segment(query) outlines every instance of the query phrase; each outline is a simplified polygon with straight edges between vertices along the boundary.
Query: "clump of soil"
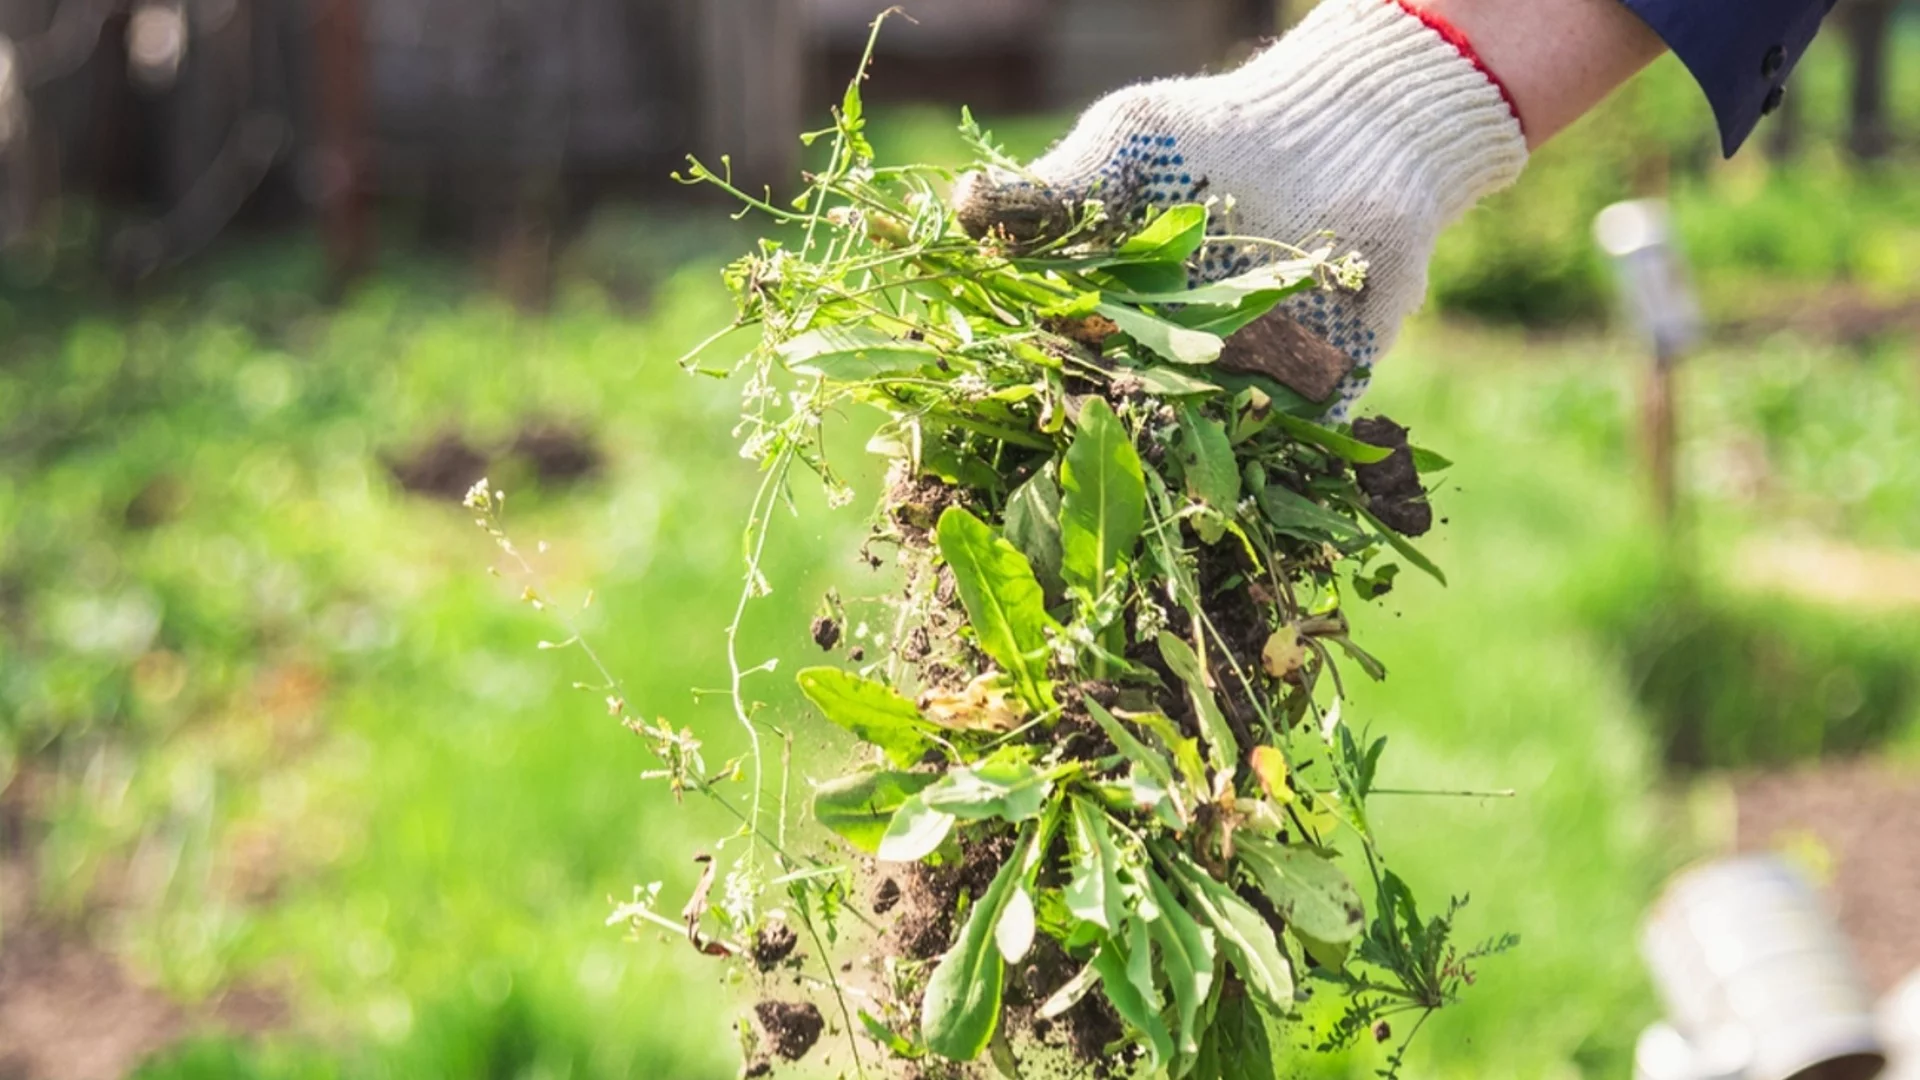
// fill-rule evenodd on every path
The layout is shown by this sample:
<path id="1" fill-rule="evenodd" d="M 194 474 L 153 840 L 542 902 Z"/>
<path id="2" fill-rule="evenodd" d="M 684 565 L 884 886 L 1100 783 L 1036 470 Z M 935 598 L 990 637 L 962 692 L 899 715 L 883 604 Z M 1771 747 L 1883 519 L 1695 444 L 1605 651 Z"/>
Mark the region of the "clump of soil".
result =
<path id="1" fill-rule="evenodd" d="M 823 615 L 815 618 L 810 625 L 811 639 L 824 651 L 830 651 L 840 642 L 843 632 L 841 622 L 831 617 Z"/>
<path id="2" fill-rule="evenodd" d="M 430 442 L 400 457 L 388 459 L 386 463 L 389 472 L 404 490 L 414 494 L 445 498 L 459 498 L 488 471 L 489 457 L 458 432 L 445 431 Z"/>
<path id="3" fill-rule="evenodd" d="M 824 1028 L 824 1019 L 817 1006 L 807 1002 L 785 1002 L 768 999 L 757 1003 L 754 1008 L 754 1016 L 763 1041 L 779 1057 L 788 1061 L 796 1061 L 804 1057 L 816 1045 Z"/>
<path id="4" fill-rule="evenodd" d="M 893 522 L 900 532 L 902 541 L 910 546 L 925 546 L 931 542 L 932 532 L 945 509 L 965 503 L 962 494 L 957 488 L 930 477 L 895 477 L 883 503 Z"/>
<path id="5" fill-rule="evenodd" d="M 794 930 L 782 923 L 770 923 L 755 933 L 749 952 L 756 967 L 762 973 L 769 972 L 788 960 L 797 947 L 798 939 Z"/>
<path id="6" fill-rule="evenodd" d="M 886 915 L 896 908 L 903 898 L 903 892 L 896 879 L 889 877 L 880 882 L 873 892 L 871 911 L 877 916 Z"/>
<path id="7" fill-rule="evenodd" d="M 588 432 L 579 426 L 552 421 L 530 421 L 521 427 L 508 452 L 526 461 L 543 484 L 560 485 L 592 478 L 604 467 L 604 454 Z"/>
<path id="8" fill-rule="evenodd" d="M 1386 417 L 1372 417 L 1354 421 L 1353 434 L 1359 441 L 1394 451 L 1384 461 L 1355 467 L 1356 482 L 1369 498 L 1371 511 L 1388 527 L 1406 537 L 1419 537 L 1431 530 L 1434 516 L 1417 472 L 1406 429 Z"/>
<path id="9" fill-rule="evenodd" d="M 1131 1073 L 1132 1058 L 1110 1054 L 1107 1048 L 1125 1037 L 1126 1027 L 1103 993 L 1089 993 L 1059 1016 L 1049 1019 L 1035 1015 L 1042 1004 L 1076 975 L 1083 963 L 1070 957 L 1054 939 L 1041 934 L 1024 963 L 1008 972 L 1006 991 L 1007 1022 L 1013 1035 L 1028 1037 L 1030 1058 L 1064 1056 L 1058 1075 L 1102 1079 Z M 1026 1075 L 1044 1077 L 1057 1074 L 1031 1060 L 1024 1062 Z"/>
<path id="10" fill-rule="evenodd" d="M 945 953 L 955 933 L 954 916 L 963 895 L 971 902 L 983 896 L 1002 865 L 1010 857 L 1016 840 L 1011 834 L 963 839 L 960 860 L 939 866 L 923 863 L 912 866 L 900 901 L 901 913 L 891 932 L 901 956 L 916 960 L 931 960 Z"/>
<path id="11" fill-rule="evenodd" d="M 478 480 L 490 473 L 503 459 L 523 464 L 539 484 L 557 487 L 594 478 L 604 469 L 605 455 L 586 428 L 547 420 L 529 420 L 524 423 L 509 443 L 477 444 L 459 431 L 447 430 L 412 450 L 385 459 L 387 470 L 406 492 L 430 497 L 459 498 Z"/>

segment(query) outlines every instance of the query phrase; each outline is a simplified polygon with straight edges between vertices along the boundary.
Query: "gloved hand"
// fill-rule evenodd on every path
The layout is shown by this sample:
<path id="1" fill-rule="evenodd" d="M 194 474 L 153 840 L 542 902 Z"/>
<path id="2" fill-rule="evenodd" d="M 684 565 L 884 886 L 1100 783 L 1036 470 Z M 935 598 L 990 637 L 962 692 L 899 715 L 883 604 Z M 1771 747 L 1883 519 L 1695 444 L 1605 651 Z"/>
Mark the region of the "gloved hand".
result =
<path id="1" fill-rule="evenodd" d="M 1137 216 L 1152 206 L 1217 198 L 1211 243 L 1199 256 L 1196 285 L 1232 276 L 1293 253 L 1245 236 L 1312 248 L 1329 229 L 1342 250 L 1357 249 L 1369 264 L 1366 284 L 1357 294 L 1317 291 L 1291 299 L 1286 310 L 1301 325 L 1346 352 L 1357 364 L 1330 405 L 1329 416 L 1341 420 L 1370 381 L 1374 363 L 1425 296 L 1427 266 L 1439 232 L 1484 196 L 1513 182 L 1527 163 L 1527 143 L 1506 93 L 1452 29 L 1393 0 L 1324 0 L 1296 29 L 1238 70 L 1216 76 L 1168 80 L 1122 89 L 1092 106 L 1067 137 L 1027 170 L 1038 183 L 1009 174 L 972 174 L 957 184 L 953 199 L 961 222 L 976 236 L 998 226 L 1020 240 L 1061 228 L 1081 199 L 1099 198 L 1115 218 Z"/>

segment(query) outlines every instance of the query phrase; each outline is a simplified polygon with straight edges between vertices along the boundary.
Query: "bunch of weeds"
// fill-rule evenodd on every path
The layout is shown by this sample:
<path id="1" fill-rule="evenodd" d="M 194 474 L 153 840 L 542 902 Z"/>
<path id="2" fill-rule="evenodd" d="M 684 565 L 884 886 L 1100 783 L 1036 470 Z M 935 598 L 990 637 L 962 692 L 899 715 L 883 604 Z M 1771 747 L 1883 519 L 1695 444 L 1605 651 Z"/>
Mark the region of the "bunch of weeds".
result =
<path id="1" fill-rule="evenodd" d="M 671 784 L 716 798 L 741 819 L 727 876 L 714 863 L 678 920 L 659 914 L 657 886 L 614 917 L 677 930 L 701 949 L 759 967 L 799 963 L 784 918 L 797 916 L 812 945 L 811 980 L 830 994 L 860 1073 L 873 1051 L 925 1071 L 987 1057 L 1011 1076 L 1072 1016 L 1106 1018 L 1107 1038 L 1067 1043 L 1076 1068 L 1181 1077 L 1272 1076 L 1271 1036 L 1316 988 L 1345 1002 L 1321 1048 L 1387 1035 L 1394 1015 L 1432 1013 L 1471 980 L 1470 962 L 1511 942 L 1462 952 L 1450 940 L 1457 902 L 1429 918 L 1387 863 L 1367 812 L 1385 739 L 1361 736 L 1341 718 L 1346 678 L 1385 672 L 1351 637 L 1345 607 L 1386 594 L 1403 566 L 1442 577 L 1409 540 L 1431 518 L 1417 477 L 1448 466 L 1385 420 L 1327 427 L 1322 406 L 1262 375 L 1220 365 L 1228 339 L 1304 290 L 1363 288 L 1362 261 L 1221 234 L 1219 206 L 1192 204 L 1116 221 L 1096 199 L 1077 204 L 1041 245 L 967 235 L 944 201 L 948 169 L 878 164 L 855 79 L 836 114 L 827 162 L 790 205 L 747 191 L 696 160 L 682 180 L 724 189 L 775 233 L 724 272 L 738 315 L 684 361 L 692 371 L 743 381 L 742 451 L 762 472 L 747 531 L 747 578 L 729 634 L 730 695 L 749 753 L 710 770 L 692 733 L 632 717 L 608 673 L 609 708 L 651 741 Z M 868 554 L 890 551 L 905 585 L 884 601 L 891 630 L 847 651 L 849 664 L 801 670 L 798 686 L 821 714 L 864 744 L 862 765 L 812 791 L 812 814 L 846 847 L 796 856 L 789 842 L 785 769 L 774 808 L 764 806 L 767 724 L 746 688 L 756 673 L 731 646 L 748 605 L 770 589 L 759 563 L 794 480 L 811 473 L 839 506 L 855 497 L 826 450 L 826 424 L 856 405 L 885 414 L 868 447 L 891 466 Z M 919 881 L 922 932 L 870 935 L 869 985 L 854 990 L 828 955 L 862 867 Z M 805 1053 L 821 1030 L 817 1013 L 763 1003 L 758 1033 L 747 1032 L 750 1072 Z M 1263 266 L 1193 289 L 1189 274 L 1204 246 L 1228 240 L 1267 251 Z M 961 127 L 985 167 L 1017 168 L 967 116 Z M 706 358 L 743 330 L 759 339 L 737 362 L 716 368 Z M 814 627 L 822 646 L 843 645 L 835 612 Z M 511 553 L 484 486 L 473 503 Z M 772 919 L 760 899 L 777 888 L 792 908 Z"/>

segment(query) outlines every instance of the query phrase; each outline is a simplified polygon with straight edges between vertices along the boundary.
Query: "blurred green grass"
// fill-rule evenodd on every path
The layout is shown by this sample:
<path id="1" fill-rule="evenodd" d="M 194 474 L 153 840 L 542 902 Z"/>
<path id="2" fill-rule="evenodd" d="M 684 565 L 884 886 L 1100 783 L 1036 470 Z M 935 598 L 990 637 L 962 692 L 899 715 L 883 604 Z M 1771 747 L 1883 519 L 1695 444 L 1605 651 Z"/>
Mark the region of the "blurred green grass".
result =
<path id="1" fill-rule="evenodd" d="M 536 649 L 555 633 L 485 569 L 495 554 L 455 501 L 402 493 L 385 467 L 450 431 L 489 451 L 529 419 L 559 420 L 593 436 L 607 456 L 601 477 L 543 489 L 523 463 L 494 462 L 521 545 L 547 541 L 550 594 L 578 604 L 596 644 L 644 710 L 697 728 L 717 762 L 737 748 L 728 717 L 690 689 L 724 682 L 723 623 L 740 584 L 740 536 L 754 475 L 729 438 L 735 389 L 680 373 L 673 359 L 726 318 L 713 262 L 744 239 L 667 213 L 611 214 L 574 254 L 552 313 L 531 319 L 487 297 L 457 267 L 400 257 L 337 309 L 314 303 L 315 253 L 283 242 L 219 254 L 165 295 L 117 308 L 66 284 L 4 295 L 0 321 L 13 345 L 0 368 L 0 754 L 16 794 L 33 782 L 43 903 L 88 924 L 142 973 L 189 1002 L 255 982 L 289 995 L 295 1024 L 258 1041 L 208 1037 L 155 1060 L 147 1077 L 727 1077 L 737 1068 L 729 1023 L 745 995 L 679 942 L 628 943 L 601 922 L 636 883 L 662 879 L 683 895 L 697 847 L 726 823 L 644 780 L 646 749 L 567 684 L 586 675 L 573 655 Z M 1632 945 L 1637 919 L 1663 874 L 1705 842 L 1686 803 L 1662 781 L 1654 716 L 1610 616 L 1663 602 L 1677 557 L 1711 598 L 1730 591 L 1723 554 L 1742 537 L 1796 523 L 1887 546 L 1920 545 L 1911 341 L 1861 352 L 1790 336 L 1708 350 L 1685 373 L 1688 473 L 1699 503 L 1676 556 L 1645 513 L 1631 419 L 1640 360 L 1631 344 L 1591 334 L 1549 337 L 1424 322 L 1407 337 L 1369 401 L 1454 458 L 1434 549 L 1453 586 L 1408 579 L 1359 628 L 1393 675 L 1358 691 L 1348 719 L 1391 737 L 1383 784 L 1517 789 L 1514 800 L 1383 799 L 1380 828 L 1423 895 L 1471 892 L 1462 938 L 1519 932 L 1521 950 L 1489 962 L 1464 1005 L 1433 1020 L 1411 1062 L 1410 1076 L 1619 1076 L 1650 1001 Z M 1675 197 L 1683 225 L 1710 297 L 1859 276 L 1853 241 L 1915 218 L 1896 176 L 1838 207 L 1818 150 L 1797 170 L 1718 169 Z M 1459 301 L 1471 288 L 1537 303 L 1552 321 L 1597 317 L 1603 283 L 1585 240 L 1590 205 L 1626 192 L 1564 180 L 1588 152 L 1571 138 L 1511 199 L 1477 213 L 1435 270 L 1440 307 L 1530 320 L 1538 313 Z M 851 564 L 862 515 L 805 501 L 770 552 L 774 592 L 748 623 L 744 654 L 804 658 L 804 623 L 825 588 L 871 589 Z M 949 117 L 898 113 L 875 136 L 901 158 L 953 159 Z M 1772 479 L 1759 495 L 1727 478 L 1724 460 L 1757 446 Z M 1368 1076 L 1381 1051 L 1298 1066 L 1303 1075 Z M 1023 153 L 1041 145 L 1058 123 L 1035 119 L 1001 132 Z M 1648 116 L 1693 89 L 1656 72 Z M 825 735 L 803 725 L 800 762 L 831 751 Z M 794 716 L 778 675 L 762 691 Z"/>

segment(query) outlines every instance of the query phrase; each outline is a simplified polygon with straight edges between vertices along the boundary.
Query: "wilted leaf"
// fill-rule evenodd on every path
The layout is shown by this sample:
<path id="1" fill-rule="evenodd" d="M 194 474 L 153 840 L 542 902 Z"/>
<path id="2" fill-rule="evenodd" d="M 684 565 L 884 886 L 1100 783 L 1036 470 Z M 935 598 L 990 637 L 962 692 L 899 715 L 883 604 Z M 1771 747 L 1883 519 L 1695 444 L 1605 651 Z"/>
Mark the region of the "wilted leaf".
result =
<path id="1" fill-rule="evenodd" d="M 1002 677 L 995 671 L 973 678 L 961 692 L 929 692 L 924 699 L 925 718 L 938 727 L 949 730 L 996 733 L 1011 732 L 1028 713 L 1021 702 L 1010 699 Z"/>
<path id="2" fill-rule="evenodd" d="M 1257 746 L 1250 753 L 1250 767 L 1265 794 L 1277 803 L 1284 804 L 1292 801 L 1295 796 L 1288 783 L 1289 771 L 1284 753 L 1274 746 Z"/>
<path id="3" fill-rule="evenodd" d="M 1145 513 L 1145 484 L 1141 462 L 1126 431 L 1104 401 L 1096 398 L 1088 402 L 1081 412 L 1076 437 L 1066 453 L 1061 470 L 1063 488 L 1061 522 L 1063 552 L 1062 569 L 1066 583 L 1097 596 L 1120 559 L 1131 555 L 1143 526 Z"/>
<path id="4" fill-rule="evenodd" d="M 918 761 L 930 745 L 925 733 L 926 727 L 918 709 L 888 686 L 835 668 L 821 667 L 802 670 L 796 678 L 801 690 L 829 721 L 884 751 L 893 764 L 906 767 Z"/>
<path id="5" fill-rule="evenodd" d="M 1033 841 L 1031 830 L 1013 856 L 1004 864 L 987 890 L 974 904 L 957 941 L 936 966 L 926 986 L 922 1003 L 922 1034 L 930 1051 L 955 1061 L 972 1061 L 989 1045 L 997 1026 L 1002 1002 L 1005 965 L 994 932 L 1024 874 L 1024 866 Z"/>
<path id="6" fill-rule="evenodd" d="M 1038 710 L 1052 708 L 1051 692 L 1046 686 L 1047 631 L 1058 626 L 1046 612 L 1044 595 L 1027 558 L 966 509 L 952 506 L 943 513 L 937 529 L 940 552 L 953 571 L 961 598 L 982 649 L 1013 677 L 1023 699 Z"/>
<path id="7" fill-rule="evenodd" d="M 815 787 L 814 812 L 817 821 L 869 854 L 878 851 L 891 823 L 902 806 L 913 796 L 933 782 L 935 776 L 898 772 L 867 771 L 825 782 Z"/>
<path id="8" fill-rule="evenodd" d="M 1289 676 L 1304 666 L 1307 658 L 1307 648 L 1296 626 L 1289 624 L 1272 633 L 1263 647 L 1261 657 L 1262 667 L 1269 676 L 1277 679 Z"/>

